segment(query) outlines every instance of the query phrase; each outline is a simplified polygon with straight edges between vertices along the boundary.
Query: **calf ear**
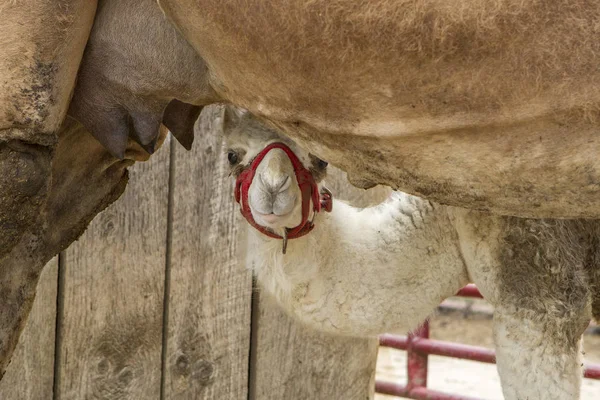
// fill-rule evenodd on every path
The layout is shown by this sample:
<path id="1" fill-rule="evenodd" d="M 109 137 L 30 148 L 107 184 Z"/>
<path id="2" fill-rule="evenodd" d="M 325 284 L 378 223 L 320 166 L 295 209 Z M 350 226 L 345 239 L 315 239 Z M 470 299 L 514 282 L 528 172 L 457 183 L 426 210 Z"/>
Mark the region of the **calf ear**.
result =
<path id="1" fill-rule="evenodd" d="M 188 104 L 175 99 L 168 104 L 163 113 L 162 122 L 169 130 L 181 145 L 187 150 L 191 150 L 194 137 L 194 125 L 198 118 L 203 107 Z"/>
<path id="2" fill-rule="evenodd" d="M 229 104 L 224 106 L 223 117 L 223 130 L 226 136 L 229 129 L 233 128 L 239 125 L 242 118 L 247 112 L 246 110 Z"/>

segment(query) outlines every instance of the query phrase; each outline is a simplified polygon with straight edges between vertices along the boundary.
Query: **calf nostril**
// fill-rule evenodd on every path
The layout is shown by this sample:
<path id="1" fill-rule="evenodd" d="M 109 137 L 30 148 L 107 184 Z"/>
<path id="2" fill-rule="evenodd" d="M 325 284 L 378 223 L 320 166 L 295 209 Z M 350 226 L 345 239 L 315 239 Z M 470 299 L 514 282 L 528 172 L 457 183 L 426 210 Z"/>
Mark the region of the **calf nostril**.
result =
<path id="1" fill-rule="evenodd" d="M 289 189 L 291 181 L 290 177 L 288 176 L 287 176 L 284 181 L 281 185 L 278 190 L 278 193 L 281 193 Z"/>
<path id="2" fill-rule="evenodd" d="M 260 179 L 265 189 L 270 193 L 275 194 L 283 192 L 289 188 L 291 181 L 290 176 L 282 176 L 274 178 L 266 176 L 261 173 Z"/>

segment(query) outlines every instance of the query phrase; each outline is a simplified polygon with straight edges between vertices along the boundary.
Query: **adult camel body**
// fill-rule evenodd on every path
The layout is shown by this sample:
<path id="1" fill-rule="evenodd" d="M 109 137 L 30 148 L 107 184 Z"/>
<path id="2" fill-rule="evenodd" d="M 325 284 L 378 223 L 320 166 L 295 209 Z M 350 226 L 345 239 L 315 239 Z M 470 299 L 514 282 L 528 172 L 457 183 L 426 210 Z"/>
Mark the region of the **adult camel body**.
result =
<path id="1" fill-rule="evenodd" d="M 600 129 L 598 124 L 600 97 L 600 3 L 586 0 L 461 0 L 450 2 L 434 0 L 390 0 L 374 1 L 330 0 L 293 0 L 283 3 L 266 3 L 256 0 L 157 0 L 164 11 L 206 62 L 210 72 L 210 84 L 222 97 L 264 117 L 309 150 L 347 171 L 352 182 L 364 186 L 379 182 L 441 203 L 523 217 L 598 217 L 600 209 Z"/>

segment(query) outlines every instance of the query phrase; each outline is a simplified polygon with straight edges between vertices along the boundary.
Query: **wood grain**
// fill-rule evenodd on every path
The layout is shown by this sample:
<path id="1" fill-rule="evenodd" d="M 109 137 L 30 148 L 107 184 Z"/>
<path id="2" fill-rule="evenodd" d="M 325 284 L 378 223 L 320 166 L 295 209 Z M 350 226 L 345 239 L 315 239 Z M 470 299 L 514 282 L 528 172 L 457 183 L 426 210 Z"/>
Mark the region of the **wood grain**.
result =
<path id="1" fill-rule="evenodd" d="M 37 287 L 37 294 L 30 314 L 4 377 L 0 382 L 0 399 L 15 400 L 47 400 L 52 397 L 54 370 L 54 362 L 56 313 L 58 256 L 47 264 L 41 274 Z"/>
<path id="2" fill-rule="evenodd" d="M 96 218 L 82 237 L 65 252 L 62 300 L 64 306 L 63 317 L 59 325 L 60 343 L 56 398 L 62 400 L 100 399 L 104 400 L 121 399 L 160 399 L 163 300 L 166 252 L 169 164 L 169 146 L 167 142 L 148 163 L 137 164 L 130 169 L 130 183 L 123 197 Z"/>
<path id="3" fill-rule="evenodd" d="M 238 226 L 235 219 L 237 212 L 233 199 L 232 185 L 219 134 L 221 125 L 219 117 L 221 112 L 218 108 L 210 107 L 204 110 L 196 127 L 196 142 L 191 153 L 175 147 L 175 178 L 173 192 L 172 253 L 171 257 L 168 337 L 165 374 L 165 399 L 198 399 L 241 400 L 247 398 L 251 297 L 251 275 L 236 259 Z"/>
<path id="4" fill-rule="evenodd" d="M 342 400 L 367 400 L 373 398 L 375 370 L 378 343 L 377 339 L 364 339 L 333 336 L 307 329 L 289 317 L 269 298 L 261 293 L 259 300 L 258 313 L 253 334 L 256 338 L 255 353 L 251 367 L 253 371 L 251 400 Z"/>
<path id="5" fill-rule="evenodd" d="M 253 318 L 253 333 L 251 393 L 250 400 L 365 400 L 373 398 L 375 373 L 378 343 L 377 339 L 365 339 L 334 336 L 310 330 L 295 321 L 282 311 L 273 300 L 262 292 L 256 299 Z M 345 178 L 345 174 L 331 166 L 326 180 L 334 192 L 334 197 L 347 199 L 358 206 L 377 204 L 385 199 L 389 193 L 389 189 L 381 187 L 368 191 L 351 187 Z"/>

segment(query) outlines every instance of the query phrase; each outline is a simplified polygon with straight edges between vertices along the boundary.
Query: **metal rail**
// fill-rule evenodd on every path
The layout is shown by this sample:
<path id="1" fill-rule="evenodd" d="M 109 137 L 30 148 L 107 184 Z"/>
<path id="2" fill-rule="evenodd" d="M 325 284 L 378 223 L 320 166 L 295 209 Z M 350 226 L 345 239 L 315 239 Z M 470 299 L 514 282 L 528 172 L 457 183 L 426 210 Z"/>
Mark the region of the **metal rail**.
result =
<path id="1" fill-rule="evenodd" d="M 429 339 L 429 325 L 427 320 L 422 326 L 407 336 L 400 336 L 387 334 L 380 336 L 380 345 L 407 351 L 407 385 L 402 385 L 389 382 L 376 381 L 374 390 L 378 393 L 415 399 L 430 400 L 482 400 L 476 398 L 439 392 L 427 388 L 427 377 L 428 355 L 437 355 L 481 362 L 495 364 L 495 351 L 487 348 Z M 584 372 L 584 378 L 600 380 L 600 364 L 586 364 Z M 456 296 L 483 298 L 475 285 L 469 284 L 458 292 Z"/>

